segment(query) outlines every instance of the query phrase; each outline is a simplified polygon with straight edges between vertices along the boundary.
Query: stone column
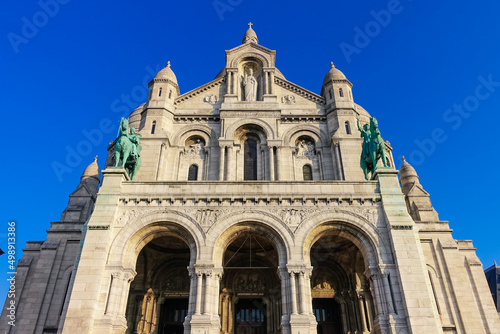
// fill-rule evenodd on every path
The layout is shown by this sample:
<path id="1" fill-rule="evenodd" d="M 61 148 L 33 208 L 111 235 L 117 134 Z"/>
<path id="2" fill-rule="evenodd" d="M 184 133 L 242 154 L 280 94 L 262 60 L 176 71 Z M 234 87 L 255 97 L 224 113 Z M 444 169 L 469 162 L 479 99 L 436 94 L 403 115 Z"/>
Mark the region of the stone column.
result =
<path id="1" fill-rule="evenodd" d="M 277 148 L 276 156 L 275 158 L 277 159 L 276 166 L 277 170 L 276 171 L 276 180 L 281 180 L 282 176 L 281 174 L 282 166 L 281 167 L 282 161 L 282 148 L 283 147 L 279 146 Z"/>
<path id="2" fill-rule="evenodd" d="M 266 174 L 265 176 L 266 168 L 265 169 L 266 161 L 266 155 L 262 145 L 258 144 L 257 147 L 258 156 L 257 157 L 257 180 L 260 177 L 261 180 L 266 180 Z"/>
<path id="3" fill-rule="evenodd" d="M 281 285 L 281 306 L 282 304 L 281 311 L 282 315 L 281 316 L 281 324 L 282 332 L 287 334 L 291 332 L 290 329 L 290 304 L 289 300 L 290 300 L 288 291 L 289 281 L 289 274 L 286 268 L 278 268 L 278 276 L 280 277 Z"/>
<path id="4" fill-rule="evenodd" d="M 224 97 L 225 102 L 234 102 L 238 101 L 238 91 L 237 86 L 238 78 L 237 73 L 238 69 L 236 68 L 228 68 L 226 69 L 227 73 L 227 91 Z"/>
<path id="5" fill-rule="evenodd" d="M 160 151 L 158 161 L 158 165 L 156 173 L 156 178 L 154 179 L 158 180 L 162 176 L 164 161 L 164 154 L 166 147 L 166 143 L 162 143 L 160 147 Z"/>
<path id="6" fill-rule="evenodd" d="M 373 322 L 372 305 L 372 299 L 370 293 L 370 291 L 365 291 L 367 292 L 363 292 L 364 300 L 366 307 L 366 311 L 367 327 L 368 331 L 371 331 L 373 327 L 372 320 Z"/>
<path id="7" fill-rule="evenodd" d="M 108 299 L 105 311 L 105 315 L 116 315 L 118 307 L 121 297 L 120 293 L 122 288 L 122 274 L 119 270 L 111 273 L 111 277 L 110 284 Z"/>
<path id="8" fill-rule="evenodd" d="M 335 175 L 337 180 L 343 180 L 344 178 L 342 170 L 342 162 L 341 160 L 339 143 L 337 142 L 333 142 L 332 140 L 331 147 L 331 152 L 333 160 L 333 166 L 335 171 Z"/>
<path id="9" fill-rule="evenodd" d="M 297 311 L 297 303 L 296 284 L 295 271 L 290 271 L 289 273 L 290 277 L 291 293 L 292 315 L 293 314 L 298 314 Z"/>
<path id="10" fill-rule="evenodd" d="M 195 268 L 187 267 L 190 280 L 189 298 L 188 305 L 188 315 L 189 319 L 190 317 L 194 312 L 194 310 L 196 302 L 195 290 L 196 284 L 196 275 L 194 269 Z"/>
<path id="11" fill-rule="evenodd" d="M 200 272 L 196 272 L 197 283 L 196 296 L 196 302 L 195 313 L 196 315 L 200 315 L 201 313 L 201 306 L 202 290 L 203 274 Z"/>
<path id="12" fill-rule="evenodd" d="M 312 303 L 311 282 L 312 272 L 313 268 L 309 267 L 305 269 L 304 273 L 305 283 L 304 281 L 306 304 L 306 313 L 308 314 L 312 314 Z"/>
<path id="13" fill-rule="evenodd" d="M 268 146 L 269 155 L 270 173 L 270 180 L 273 181 L 275 180 L 275 172 L 274 153 L 274 146 Z"/>
<path id="14" fill-rule="evenodd" d="M 227 155 L 227 163 L 226 161 L 227 169 L 226 174 L 227 180 L 232 181 L 236 180 L 236 173 L 235 175 L 236 169 L 236 160 L 235 151 L 233 146 L 228 146 L 227 149 L 228 154 Z"/>
<path id="15" fill-rule="evenodd" d="M 211 151 L 210 148 L 205 148 L 204 163 L 204 174 L 202 180 L 209 180 L 210 159 L 210 155 Z"/>
<path id="16" fill-rule="evenodd" d="M 182 159 L 184 153 L 183 149 L 180 149 L 177 155 L 177 161 L 175 166 L 176 166 L 174 173 L 173 180 L 179 180 L 180 171 L 180 167 Z"/>
<path id="17" fill-rule="evenodd" d="M 219 175 L 219 181 L 223 181 L 225 178 L 225 156 L 226 146 L 220 146 L 220 156 Z"/>
<path id="18" fill-rule="evenodd" d="M 307 313 L 306 306 L 306 301 L 307 295 L 305 283 L 304 274 L 305 274 L 304 271 L 300 271 L 299 274 L 299 278 L 300 298 L 300 314 L 305 314 Z"/>
<path id="19" fill-rule="evenodd" d="M 293 174 L 292 180 L 296 180 L 296 155 L 294 150 L 292 150 L 292 166 L 291 170 Z"/>
<path id="20" fill-rule="evenodd" d="M 319 170 L 320 180 L 325 180 L 325 178 L 323 168 L 323 155 L 321 150 L 318 150 L 317 152 L 318 164 Z"/>
<path id="21" fill-rule="evenodd" d="M 273 94 L 273 90 L 274 76 L 274 72 L 270 72 L 270 76 L 269 89 L 269 94 Z"/>
<path id="22" fill-rule="evenodd" d="M 122 330 L 124 331 L 127 327 L 127 321 L 125 315 L 130 283 L 135 276 L 135 271 L 131 270 L 124 270 L 120 268 L 111 273 L 112 279 L 110 283 L 111 285 L 109 290 L 109 294 L 104 316 L 100 322 L 94 326 L 95 328 L 102 331 L 110 330 L 110 333 L 120 332 Z"/>
<path id="23" fill-rule="evenodd" d="M 204 272 L 205 280 L 204 297 L 203 310 L 203 314 L 207 314 L 211 313 L 212 309 L 212 280 L 212 273 L 210 272 L 206 272 L 205 274 Z"/>
<path id="24" fill-rule="evenodd" d="M 124 318 L 125 320 L 126 313 L 126 309 L 128 300 L 128 296 L 130 291 L 130 285 L 136 275 L 136 272 L 131 269 L 127 270 L 129 271 L 124 272 L 122 293 L 122 297 L 120 302 L 119 311 L 119 316 Z"/>
<path id="25" fill-rule="evenodd" d="M 341 312 L 342 321 L 343 333 L 349 333 L 349 328 L 347 312 L 346 302 L 344 298 L 340 297 L 339 300 L 340 300 Z"/>
<path id="26" fill-rule="evenodd" d="M 363 332 L 364 333 L 368 333 L 366 322 L 365 308 L 364 305 L 364 296 L 363 298 L 362 294 L 358 294 L 358 302 L 360 311 L 361 325 L 361 329 Z"/>

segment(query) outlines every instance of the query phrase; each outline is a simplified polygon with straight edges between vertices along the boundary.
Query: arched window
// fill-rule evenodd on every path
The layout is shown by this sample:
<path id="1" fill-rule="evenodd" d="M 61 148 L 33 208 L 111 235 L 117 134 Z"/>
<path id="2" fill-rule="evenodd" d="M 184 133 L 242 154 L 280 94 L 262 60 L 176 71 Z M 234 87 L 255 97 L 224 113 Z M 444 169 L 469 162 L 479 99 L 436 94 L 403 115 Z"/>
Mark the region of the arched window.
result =
<path id="1" fill-rule="evenodd" d="M 159 91 L 159 95 L 157 96 L 161 97 L 162 93 L 162 87 L 160 87 Z"/>
<path id="2" fill-rule="evenodd" d="M 151 134 L 154 134 L 155 132 L 156 125 L 156 121 L 153 121 L 152 123 Z"/>
<path id="3" fill-rule="evenodd" d="M 308 164 L 304 165 L 302 169 L 303 169 L 303 179 L 304 181 L 313 180 L 313 174 L 311 165 L 306 165 Z"/>
<path id="4" fill-rule="evenodd" d="M 346 120 L 345 125 L 346 134 L 351 134 L 351 130 L 349 121 L 347 121 Z"/>
<path id="5" fill-rule="evenodd" d="M 168 98 L 171 99 L 172 93 L 172 89 L 171 91 L 170 89 Z"/>
<path id="6" fill-rule="evenodd" d="M 330 99 L 334 98 L 333 97 L 332 94 L 332 90 L 330 88 L 329 93 Z"/>
<path id="7" fill-rule="evenodd" d="M 343 97 L 343 92 L 342 88 L 339 88 L 339 96 L 342 97 Z"/>
<path id="8" fill-rule="evenodd" d="M 252 139 L 247 139 L 244 144 L 244 180 L 257 180 L 257 142 Z"/>
<path id="9" fill-rule="evenodd" d="M 196 181 L 198 178 L 198 166 L 195 164 L 194 164 L 189 167 L 188 176 L 188 181 Z"/>

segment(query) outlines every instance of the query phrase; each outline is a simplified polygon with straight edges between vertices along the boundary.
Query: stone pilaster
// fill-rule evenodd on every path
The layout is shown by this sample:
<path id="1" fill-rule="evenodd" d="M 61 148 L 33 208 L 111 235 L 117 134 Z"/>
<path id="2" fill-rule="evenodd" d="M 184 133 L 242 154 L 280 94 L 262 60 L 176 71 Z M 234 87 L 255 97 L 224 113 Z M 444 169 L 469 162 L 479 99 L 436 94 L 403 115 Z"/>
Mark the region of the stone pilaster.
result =
<path id="1" fill-rule="evenodd" d="M 397 171 L 391 168 L 377 168 L 373 178 L 378 180 L 392 248 L 395 261 L 395 268 L 382 268 L 382 283 L 386 296 L 389 313 L 393 320 L 389 319 L 393 331 L 401 331 L 401 321 L 406 318 L 407 331 L 413 333 L 443 333 L 437 312 L 433 307 L 431 285 L 425 267 L 425 261 L 414 222 L 408 214 L 405 200 L 400 188 L 397 176 Z M 390 312 L 394 309 L 394 313 Z"/>
<path id="2" fill-rule="evenodd" d="M 106 267 L 109 249 L 112 239 L 112 223 L 122 183 L 130 179 L 123 168 L 107 168 L 103 173 L 103 179 L 96 203 L 96 208 L 88 224 L 84 244 L 74 282 L 73 289 L 66 316 L 63 333 L 90 333 L 94 327 L 99 327 L 102 333 L 112 333 L 112 328 L 119 322 L 118 328 L 126 328 L 124 313 L 121 319 L 117 314 L 120 309 L 122 300 L 120 294 L 125 290 L 114 288 L 116 292 L 110 293 L 111 272 L 101 270 Z M 105 313 L 108 301 L 108 293 L 112 301 L 113 314 L 106 317 Z M 123 286 L 125 277 L 117 276 L 117 284 Z M 82 318 L 82 314 L 87 315 Z"/>

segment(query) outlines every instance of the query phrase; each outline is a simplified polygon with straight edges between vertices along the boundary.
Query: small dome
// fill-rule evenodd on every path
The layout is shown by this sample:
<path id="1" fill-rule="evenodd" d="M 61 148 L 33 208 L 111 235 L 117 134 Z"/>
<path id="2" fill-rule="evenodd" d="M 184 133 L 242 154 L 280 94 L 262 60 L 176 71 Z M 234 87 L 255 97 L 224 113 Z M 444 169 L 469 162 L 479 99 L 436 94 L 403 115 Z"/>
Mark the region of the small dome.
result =
<path id="1" fill-rule="evenodd" d="M 403 193 L 407 194 L 407 192 L 411 189 L 414 184 L 419 184 L 419 178 L 414 168 L 406 161 L 405 157 L 403 157 L 402 160 L 403 162 L 400 168 L 399 172 L 400 182 L 402 187 Z"/>
<path id="2" fill-rule="evenodd" d="M 170 67 L 170 61 L 168 61 L 165 67 L 156 74 L 155 79 L 167 79 L 172 81 L 176 84 L 177 84 L 177 80 L 175 75 L 171 68 Z"/>
<path id="3" fill-rule="evenodd" d="M 355 103 L 355 111 L 361 116 L 365 116 L 369 118 L 371 118 L 371 116 L 363 107 L 358 104 Z"/>
<path id="4" fill-rule="evenodd" d="M 128 117 L 129 121 L 129 127 L 132 128 L 132 127 L 136 129 L 137 130 L 139 129 L 141 118 L 141 114 L 145 103 L 143 103 L 135 109 L 132 112 Z"/>
<path id="5" fill-rule="evenodd" d="M 100 171 L 99 167 L 97 163 L 97 156 L 96 156 L 91 164 L 89 164 L 82 175 L 81 180 L 82 181 L 90 177 L 97 178 L 95 179 L 100 180 Z"/>
<path id="6" fill-rule="evenodd" d="M 347 80 L 346 76 L 339 70 L 334 66 L 333 62 L 331 62 L 330 66 L 331 68 L 330 69 L 325 76 L 323 84 L 325 84 L 331 81 L 336 80 Z"/>
<path id="7" fill-rule="evenodd" d="M 242 44 L 253 42 L 253 43 L 258 44 L 258 40 L 257 36 L 255 32 L 251 26 L 254 25 L 250 22 L 249 24 L 248 22 L 249 27 L 247 31 L 246 31 L 243 39 Z"/>

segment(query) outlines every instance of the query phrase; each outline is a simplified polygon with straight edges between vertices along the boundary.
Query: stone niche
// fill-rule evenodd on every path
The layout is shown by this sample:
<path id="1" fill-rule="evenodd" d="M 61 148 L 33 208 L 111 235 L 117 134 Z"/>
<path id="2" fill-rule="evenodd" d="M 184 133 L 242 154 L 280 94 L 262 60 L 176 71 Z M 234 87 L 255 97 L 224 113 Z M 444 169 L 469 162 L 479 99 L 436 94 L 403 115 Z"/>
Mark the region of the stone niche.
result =
<path id="1" fill-rule="evenodd" d="M 250 58 L 248 58 L 241 61 L 238 66 L 238 73 L 240 86 L 239 99 L 241 101 L 253 102 L 256 101 L 262 101 L 264 82 L 262 72 L 262 66 L 258 60 Z"/>

